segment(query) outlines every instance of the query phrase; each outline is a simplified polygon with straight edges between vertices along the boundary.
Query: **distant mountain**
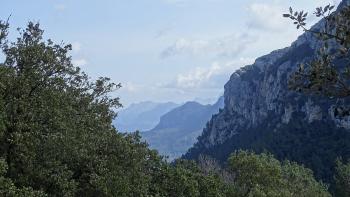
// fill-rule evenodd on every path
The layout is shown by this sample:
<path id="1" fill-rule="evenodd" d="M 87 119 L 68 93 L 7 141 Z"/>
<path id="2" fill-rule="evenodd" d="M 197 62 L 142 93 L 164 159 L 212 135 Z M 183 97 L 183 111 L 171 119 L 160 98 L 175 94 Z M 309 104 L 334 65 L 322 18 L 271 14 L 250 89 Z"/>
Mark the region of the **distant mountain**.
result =
<path id="1" fill-rule="evenodd" d="M 149 130 L 153 128 L 159 123 L 160 117 L 179 105 L 171 102 L 164 103 L 146 102 L 140 102 L 142 103 L 132 104 L 128 107 L 118 112 L 118 116 L 113 123 L 118 130 L 122 132 L 133 132 L 137 130 L 142 131 Z"/>
<path id="2" fill-rule="evenodd" d="M 158 125 L 154 128 L 152 130 L 141 133 L 143 138 L 149 143 L 151 148 L 157 149 L 161 154 L 169 156 L 169 161 L 180 156 L 186 152 L 196 141 L 196 139 L 201 133 L 207 122 L 214 114 L 218 113 L 220 108 L 224 107 L 223 96 L 213 105 L 203 105 L 199 103 L 195 102 L 188 102 L 181 106 L 174 109 L 162 116 Z"/>
<path id="3" fill-rule="evenodd" d="M 224 93 L 225 107 L 210 120 L 197 142 L 182 158 L 189 159 L 196 159 L 201 155 L 208 155 L 224 163 L 232 152 L 241 149 L 247 149 L 262 152 L 268 151 L 281 160 L 287 159 L 300 163 L 313 170 L 317 178 L 327 183 L 331 182 L 333 178 L 335 160 L 339 157 L 346 159 L 350 158 L 350 115 L 342 111 L 349 108 L 350 99 L 334 99 L 297 93 L 288 89 L 288 77 L 298 69 L 298 65 L 312 60 L 319 49 L 322 45 L 316 37 L 308 32 L 302 35 L 290 47 L 278 50 L 257 59 L 254 64 L 245 67 L 233 73 L 230 79 L 226 84 Z M 315 30 L 320 29 L 324 21 L 322 21 L 312 28 Z M 350 0 L 344 0 L 340 7 L 345 4 L 350 5 Z"/>

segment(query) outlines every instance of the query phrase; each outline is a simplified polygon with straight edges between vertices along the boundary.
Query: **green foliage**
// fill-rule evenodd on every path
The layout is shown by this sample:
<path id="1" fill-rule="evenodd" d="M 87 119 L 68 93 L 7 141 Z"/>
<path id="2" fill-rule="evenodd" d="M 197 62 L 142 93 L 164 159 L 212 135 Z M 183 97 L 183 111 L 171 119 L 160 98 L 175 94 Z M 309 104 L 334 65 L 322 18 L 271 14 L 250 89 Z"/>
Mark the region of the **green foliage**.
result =
<path id="1" fill-rule="evenodd" d="M 112 166 L 106 156 L 118 150 L 113 143 L 123 137 L 111 127 L 111 121 L 115 114 L 111 109 L 120 106 L 118 99 L 109 98 L 108 93 L 120 86 L 108 82 L 108 78 L 101 78 L 94 82 L 89 82 L 87 76 L 71 64 L 71 58 L 67 55 L 72 46 L 68 45 L 56 45 L 51 40 L 43 41 L 42 37 L 43 33 L 38 24 L 29 23 L 28 27 L 20 32 L 20 36 L 15 43 L 4 42 L 1 47 L 6 58 L 0 69 L 1 92 L 3 103 L 2 107 L 4 114 L 4 130 L 1 140 L 0 152 L 6 159 L 9 168 L 7 173 L 8 177 L 14 180 L 16 185 L 42 190 L 51 195 L 65 196 L 72 196 L 77 192 L 107 193 L 106 189 L 100 186 L 101 179 Z"/>
<path id="2" fill-rule="evenodd" d="M 214 163 L 209 162 L 213 170 L 201 169 L 194 161 L 178 160 L 172 165 L 167 164 L 155 151 L 149 149 L 146 143 L 141 142 L 140 133 L 126 134 L 118 133 L 111 123 L 116 114 L 114 109 L 120 107 L 119 99 L 110 97 L 110 93 L 121 86 L 110 82 L 109 78 L 100 78 L 92 83 L 87 75 L 72 65 L 69 53 L 71 46 L 54 44 L 51 40 L 43 41 L 43 33 L 38 24 L 30 23 L 25 30 L 20 30 L 20 36 L 16 42 L 10 43 L 7 39 L 8 24 L 0 22 L 0 46 L 6 58 L 0 67 L 0 196 L 111 196 L 126 197 L 130 196 L 167 197 L 210 197 L 241 196 L 242 192 L 254 196 L 295 196 L 299 194 L 326 196 L 325 188 L 314 180 L 311 172 L 293 163 L 282 164 L 269 155 L 257 155 L 247 152 L 238 152 L 229 159 L 236 178 L 232 183 L 232 176 L 223 173 Z"/>
<path id="3" fill-rule="evenodd" d="M 189 196 L 198 197 L 217 197 L 230 196 L 232 190 L 230 190 L 231 186 L 229 183 L 223 181 L 223 180 L 217 173 L 212 173 L 204 175 L 202 170 L 196 163 L 192 161 L 182 160 L 178 160 L 171 166 L 167 166 L 163 169 L 162 173 L 154 177 L 154 180 L 157 182 L 155 190 L 156 191 L 154 196 L 185 197 Z"/>
<path id="4" fill-rule="evenodd" d="M 322 183 L 317 182 L 313 176 L 313 172 L 311 170 L 299 165 L 296 163 L 288 161 L 286 161 L 282 163 L 283 172 L 282 173 L 285 180 L 284 183 L 285 186 L 289 196 L 302 196 L 309 197 L 315 196 L 319 197 L 324 196 L 330 196 L 330 195 L 327 191 L 327 186 Z"/>
<path id="5" fill-rule="evenodd" d="M 0 153 L 5 159 L 8 165 L 7 177 L 13 180 L 15 185 L 22 187 L 29 187 L 43 191 L 51 196 L 113 196 L 138 196 L 147 192 L 151 169 L 160 162 L 160 158 L 152 151 L 148 149 L 146 144 L 140 142 L 139 134 L 127 135 L 117 133 L 111 125 L 111 121 L 115 116 L 114 108 L 120 106 L 118 98 L 110 98 L 109 93 L 120 86 L 109 82 L 109 78 L 101 78 L 94 82 L 90 82 L 87 75 L 71 64 L 71 59 L 68 55 L 71 45 L 57 45 L 50 41 L 42 41 L 43 32 L 37 24 L 29 23 L 27 29 L 21 31 L 21 36 L 14 44 L 4 41 L 1 47 L 6 57 L 5 62 L 0 66 L 1 108 L 2 115 L 1 122 L 3 126 L 1 138 Z"/>
<path id="6" fill-rule="evenodd" d="M 227 139 L 224 143 L 208 148 L 201 145 L 191 149 L 187 154 L 186 158 L 200 159 L 199 154 L 206 154 L 216 159 L 222 164 L 226 162 L 232 152 L 242 149 L 245 150 L 251 150 L 257 153 L 261 153 L 266 151 L 274 155 L 280 161 L 286 160 L 294 161 L 314 171 L 315 178 L 333 186 L 333 179 L 335 164 L 335 160 L 339 157 L 350 158 L 350 144 L 348 143 L 350 139 L 350 132 L 346 129 L 342 128 L 338 128 L 334 125 L 326 121 L 316 121 L 312 123 L 305 122 L 302 113 L 294 113 L 292 118 L 289 123 L 280 125 L 277 130 L 275 125 L 280 122 L 272 117 L 267 118 L 265 122 L 259 125 L 258 129 L 254 128 L 248 129 L 238 129 L 238 134 Z M 227 126 L 229 130 L 234 127 Z M 228 113 L 227 118 L 231 117 Z"/>
<path id="7" fill-rule="evenodd" d="M 259 155 L 254 154 L 253 152 L 243 151 L 236 151 L 229 159 L 229 166 L 235 176 L 234 181 L 235 195 L 238 196 L 299 196 L 312 197 L 330 196 L 326 187 L 322 184 L 317 182 L 313 177 L 312 171 L 296 164 L 288 161 L 282 163 L 275 159 L 272 155 L 263 153 Z"/>
<path id="8" fill-rule="evenodd" d="M 241 196 L 257 195 L 258 193 L 262 193 L 266 195 L 275 196 L 277 195 L 276 191 L 278 191 L 282 183 L 281 175 L 282 177 L 282 170 L 279 161 L 275 159 L 270 155 L 265 154 L 257 155 L 251 152 L 240 151 L 233 154 L 229 159 L 229 164 L 231 169 L 235 175 L 235 179 L 234 181 L 236 185 L 237 193 L 243 195 Z"/>
<path id="9" fill-rule="evenodd" d="M 0 179 L 1 183 L 0 190 L 4 196 L 122 196 L 224 196 L 225 184 L 216 176 L 209 175 L 205 176 L 192 162 L 183 161 L 174 166 L 170 166 L 154 151 L 150 150 L 146 144 L 142 142 L 139 133 L 129 134 L 122 134 L 117 132 L 111 123 L 116 114 L 114 109 L 120 107 L 119 99 L 110 97 L 111 92 L 119 88 L 119 84 L 110 83 L 108 78 L 100 78 L 92 83 L 87 75 L 72 65 L 69 53 L 71 46 L 54 44 L 51 40 L 43 41 L 43 33 L 38 24 L 30 23 L 25 30 L 20 30 L 20 36 L 17 41 L 12 43 L 7 40 L 8 23 L 0 23 L 1 40 L 1 48 L 6 58 L 4 63 L 0 64 L 0 149 Z"/>
<path id="10" fill-rule="evenodd" d="M 346 163 L 341 162 L 343 161 L 337 160 L 337 164 L 335 178 L 336 187 L 335 190 L 335 196 L 340 197 L 346 197 L 350 196 L 350 161 L 349 161 Z"/>
<path id="11" fill-rule="evenodd" d="M 16 197 L 41 197 L 47 196 L 41 191 L 35 191 L 31 188 L 29 187 L 21 188 L 17 188 L 14 184 L 11 179 L 5 178 L 4 175 L 6 174 L 8 167 L 4 159 L 0 159 L 0 194 L 1 196 Z"/>

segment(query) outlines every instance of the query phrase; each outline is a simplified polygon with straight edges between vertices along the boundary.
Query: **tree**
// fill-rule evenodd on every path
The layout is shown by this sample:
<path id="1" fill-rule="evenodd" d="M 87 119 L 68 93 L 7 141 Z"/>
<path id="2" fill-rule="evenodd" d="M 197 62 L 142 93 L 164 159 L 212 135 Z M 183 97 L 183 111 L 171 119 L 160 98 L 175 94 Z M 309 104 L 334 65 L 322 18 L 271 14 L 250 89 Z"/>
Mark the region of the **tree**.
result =
<path id="1" fill-rule="evenodd" d="M 275 159 L 272 155 L 264 153 L 258 155 L 252 152 L 246 151 L 238 151 L 233 153 L 229 159 L 229 167 L 235 177 L 233 181 L 236 196 L 303 196 L 308 197 L 313 196 L 318 197 L 331 195 L 327 192 L 327 187 L 321 183 L 319 183 L 314 179 L 312 171 L 296 164 L 292 162 L 286 161 L 282 163 Z"/>
<path id="2" fill-rule="evenodd" d="M 113 83 L 107 78 L 102 77 L 93 82 L 84 72 L 72 64 L 70 55 L 71 45 L 56 44 L 52 41 L 43 39 L 44 32 L 39 25 L 30 22 L 25 30 L 20 30 L 20 37 L 14 42 L 8 41 L 8 22 L 0 22 L 0 47 L 6 60 L 0 64 L 0 195 L 13 197 L 22 196 L 116 196 L 120 197 L 137 196 L 193 196 L 208 197 L 239 196 L 243 193 L 251 195 L 273 195 L 296 196 L 301 189 L 305 194 L 327 196 L 324 186 L 313 179 L 311 172 L 294 164 L 282 164 L 269 155 L 255 155 L 246 151 L 234 154 L 231 160 L 231 166 L 235 176 L 222 177 L 221 170 L 216 171 L 214 162 L 207 163 L 213 170 L 203 170 L 193 161 L 178 160 L 170 166 L 156 151 L 149 149 L 147 144 L 142 141 L 138 132 L 130 134 L 119 133 L 111 124 L 116 115 L 115 109 L 121 106 L 118 99 L 109 95 L 121 85 Z M 298 183 L 307 184 L 303 191 Z M 283 187 L 276 187 L 279 183 Z"/>
<path id="3" fill-rule="evenodd" d="M 111 97 L 110 93 L 119 88 L 120 84 L 111 83 L 108 78 L 100 78 L 95 81 L 91 81 L 88 76 L 77 67 L 73 66 L 69 54 L 71 45 L 55 44 L 50 40 L 43 40 L 43 31 L 38 24 L 30 22 L 25 30 L 20 30 L 20 36 L 14 43 L 8 40 L 8 23 L 0 21 L 0 47 L 6 60 L 0 64 L 0 196 L 116 196 L 120 197 L 135 196 L 192 196 L 215 197 L 226 196 L 227 186 L 219 177 L 213 174 L 204 175 L 193 161 L 180 161 L 175 165 L 170 165 L 155 151 L 149 149 L 147 144 L 142 141 L 138 132 L 127 134 L 119 133 L 111 124 L 116 115 L 115 109 L 121 106 L 118 98 Z"/>
<path id="4" fill-rule="evenodd" d="M 350 7 L 346 5 L 342 6 L 339 11 L 332 13 L 334 6 L 329 5 L 316 8 L 315 16 L 323 18 L 322 27 L 308 29 L 306 26 L 306 21 L 308 13 L 303 11 L 294 11 L 291 7 L 288 14 L 284 14 L 283 16 L 291 19 L 298 29 L 300 28 L 307 32 L 312 34 L 317 37 L 322 44 L 315 59 L 308 63 L 300 65 L 299 69 L 292 75 L 289 81 L 289 86 L 291 89 L 308 93 L 314 93 L 324 95 L 330 97 L 345 98 L 350 96 L 350 58 L 349 54 L 350 44 Z"/>
<path id="5" fill-rule="evenodd" d="M 336 162 L 337 164 L 335 176 L 335 181 L 336 185 L 335 192 L 335 196 L 340 197 L 346 197 L 350 196 L 350 161 L 346 162 L 348 163 L 344 163 L 340 160 L 337 160 Z"/>
<path id="6" fill-rule="evenodd" d="M 11 180 L 17 188 L 32 188 L 37 191 L 42 191 L 50 196 L 141 196 L 147 194 L 154 169 L 162 162 L 160 157 L 153 151 L 149 150 L 146 144 L 142 143 L 138 134 L 129 135 L 118 133 L 111 123 L 116 114 L 114 109 L 120 106 L 119 99 L 110 97 L 110 93 L 121 86 L 113 83 L 107 78 L 100 78 L 93 83 L 79 68 L 72 65 L 69 53 L 71 45 L 55 44 L 50 40 L 44 41 L 43 36 L 44 31 L 40 29 L 39 24 L 29 23 L 26 29 L 20 31 L 20 37 L 14 42 L 7 41 L 8 29 L 8 23 L 1 22 L 0 46 L 5 57 L 5 61 L 0 64 L 0 127 L 1 131 L 0 146 L 0 157 L 4 158 L 7 168 L 4 178 Z"/>
<path id="7" fill-rule="evenodd" d="M 167 166 L 163 168 L 163 172 L 154 177 L 157 182 L 156 187 L 157 192 L 153 192 L 158 196 L 181 197 L 193 196 L 194 197 L 219 197 L 232 196 L 234 191 L 230 188 L 233 186 L 229 183 L 224 181 L 220 175 L 216 173 L 208 173 L 204 172 L 198 164 L 193 161 L 179 159 L 174 162 L 172 166 Z"/>
<path id="8" fill-rule="evenodd" d="M 41 191 L 35 191 L 31 188 L 29 187 L 21 188 L 17 188 L 14 184 L 11 179 L 4 177 L 4 174 L 6 174 L 8 167 L 4 159 L 0 159 L 0 194 L 1 196 L 18 197 L 42 197 L 47 196 Z"/>

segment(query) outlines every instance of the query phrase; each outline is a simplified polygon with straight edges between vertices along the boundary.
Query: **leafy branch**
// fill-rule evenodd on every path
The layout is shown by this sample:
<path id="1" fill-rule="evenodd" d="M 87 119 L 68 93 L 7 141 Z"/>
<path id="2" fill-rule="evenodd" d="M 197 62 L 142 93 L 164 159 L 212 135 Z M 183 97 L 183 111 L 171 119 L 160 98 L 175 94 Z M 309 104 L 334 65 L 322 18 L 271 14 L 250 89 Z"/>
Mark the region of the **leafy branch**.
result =
<path id="1" fill-rule="evenodd" d="M 323 19 L 322 27 L 318 29 L 314 28 L 306 28 L 306 22 L 308 13 L 303 11 L 294 11 L 290 6 L 289 13 L 283 15 L 283 17 L 288 18 L 292 20 L 297 29 L 303 29 L 303 31 L 312 33 L 314 35 L 322 42 L 323 46 L 319 48 L 317 55 L 313 61 L 300 65 L 298 70 L 292 75 L 289 81 L 289 87 L 294 90 L 310 93 L 322 94 L 331 97 L 345 98 L 350 96 L 350 61 L 349 57 L 350 41 L 350 10 L 349 6 L 345 7 L 336 12 L 332 12 L 335 7 L 330 5 L 323 7 L 317 7 L 314 13 L 315 16 Z M 339 60 L 342 59 L 346 66 L 335 63 L 335 60 Z"/>

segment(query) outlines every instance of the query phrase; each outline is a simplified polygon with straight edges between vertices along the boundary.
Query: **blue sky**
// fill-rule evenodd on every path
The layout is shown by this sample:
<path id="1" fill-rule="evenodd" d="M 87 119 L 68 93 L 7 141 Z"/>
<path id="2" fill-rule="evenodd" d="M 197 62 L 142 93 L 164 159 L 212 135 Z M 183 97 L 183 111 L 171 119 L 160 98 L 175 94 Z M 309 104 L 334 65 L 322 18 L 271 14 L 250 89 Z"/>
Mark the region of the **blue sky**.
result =
<path id="1" fill-rule="evenodd" d="M 190 100 L 196 100 L 204 102 L 212 101 L 223 93 L 223 86 L 235 70 L 254 61 L 254 59 L 273 50 L 289 46 L 302 32 L 296 30 L 288 21 L 280 16 L 287 11 L 289 6 L 308 11 L 313 11 L 314 7 L 330 3 L 337 4 L 338 0 L 202 0 L 30 0 L 3 0 L 0 9 L 0 19 L 5 19 L 11 15 L 10 22 L 14 36 L 16 27 L 24 27 L 28 21 L 38 21 L 45 31 L 45 36 L 58 42 L 62 41 L 73 44 L 72 56 L 75 64 L 79 66 L 93 78 L 100 76 L 110 77 L 113 81 L 122 83 L 123 87 L 114 94 L 121 97 L 122 103 L 126 106 L 132 103 L 147 100 L 161 102 L 171 101 L 179 103 Z M 309 22 L 314 23 L 316 19 L 311 17 Z"/>

